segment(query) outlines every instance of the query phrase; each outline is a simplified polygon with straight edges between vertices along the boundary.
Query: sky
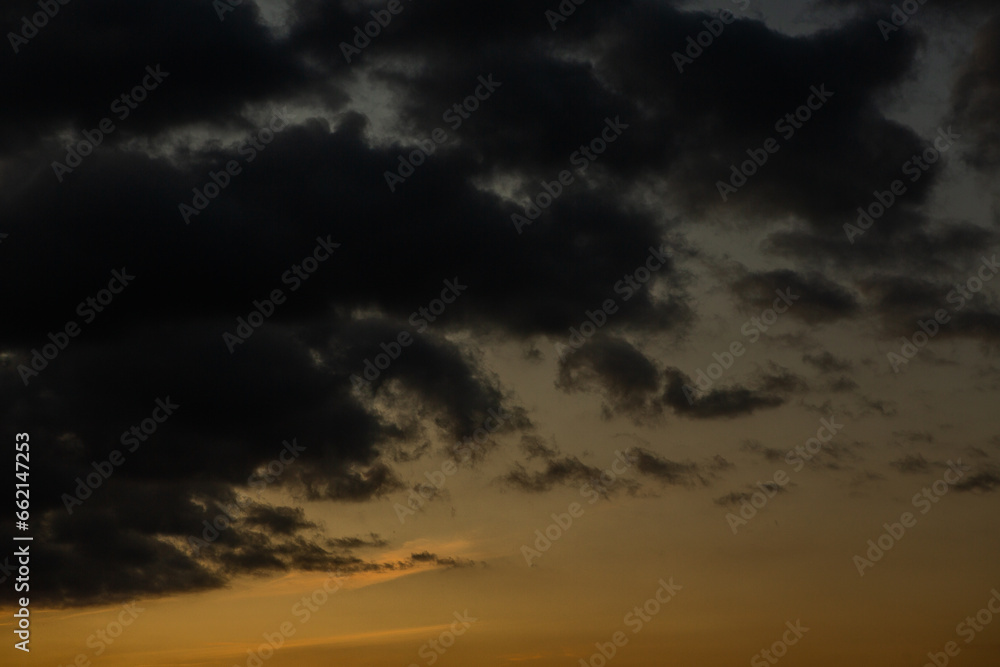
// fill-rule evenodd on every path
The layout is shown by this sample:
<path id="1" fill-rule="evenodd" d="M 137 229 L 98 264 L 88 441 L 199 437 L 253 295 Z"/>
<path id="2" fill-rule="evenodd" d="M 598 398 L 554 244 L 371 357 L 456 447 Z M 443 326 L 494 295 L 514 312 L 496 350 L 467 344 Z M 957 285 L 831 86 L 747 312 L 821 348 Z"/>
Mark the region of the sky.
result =
<path id="1" fill-rule="evenodd" d="M 614 1 L 292 0 L 10 0 L 0 10 L 5 101 L 0 110 L 0 278 L 7 287 L 0 324 L 0 424 L 13 506 L 0 515 L 1 664 L 91 667 L 552 666 L 995 666 L 1000 655 L 1000 441 L 995 413 L 1000 387 L 1000 236 L 1000 13 L 990 0 Z"/>

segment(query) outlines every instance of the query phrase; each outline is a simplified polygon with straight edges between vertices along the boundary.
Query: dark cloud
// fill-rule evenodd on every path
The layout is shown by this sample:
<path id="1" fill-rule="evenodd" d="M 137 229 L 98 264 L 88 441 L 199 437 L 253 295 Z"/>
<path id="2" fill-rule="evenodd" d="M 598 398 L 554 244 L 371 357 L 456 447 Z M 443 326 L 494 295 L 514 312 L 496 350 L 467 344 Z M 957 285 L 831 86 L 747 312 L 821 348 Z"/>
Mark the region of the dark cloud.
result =
<path id="1" fill-rule="evenodd" d="M 856 282 L 891 333 L 935 303 L 961 258 L 995 240 L 993 232 L 959 221 L 930 221 L 922 208 L 939 182 L 944 161 L 931 167 L 892 210 L 852 246 L 841 227 L 927 143 L 914 130 L 884 115 L 879 105 L 913 75 L 923 37 L 904 30 L 885 43 L 866 14 L 808 35 L 790 37 L 743 17 L 681 74 L 672 58 L 710 15 L 659 2 L 589 0 L 554 37 L 544 17 L 551 1 L 412 4 L 349 65 L 340 48 L 371 15 L 361 3 L 294 0 L 284 26 L 266 26 L 258 5 L 246 0 L 220 20 L 210 2 L 151 0 L 140 3 L 72 2 L 9 58 L 5 82 L 18 99 L 0 110 L 0 175 L 4 180 L 0 280 L 10 286 L 0 324 L 0 423 L 7 432 L 30 432 L 34 443 L 33 518 L 40 531 L 34 563 L 45 603 L 78 604 L 216 588 L 240 574 L 332 568 L 369 571 L 458 562 L 427 553 L 394 563 L 360 559 L 352 551 L 383 546 L 378 539 L 331 537 L 297 508 L 268 506 L 260 497 L 204 551 L 190 554 L 185 541 L 260 481 L 312 501 L 363 503 L 412 486 L 392 465 L 425 457 L 434 441 L 473 438 L 496 410 L 511 415 L 496 431 L 516 435 L 533 424 L 482 358 L 483 340 L 519 343 L 528 358 L 541 359 L 535 340 L 561 341 L 610 298 L 619 306 L 594 339 L 558 360 L 558 388 L 600 393 L 606 416 L 653 422 L 672 414 L 695 419 L 729 418 L 783 405 L 806 383 L 783 369 L 767 368 L 748 381 L 691 394 L 687 375 L 652 360 L 629 340 L 684 335 L 698 316 L 682 261 L 699 254 L 676 229 L 684 222 L 734 218 L 758 229 L 775 220 L 795 220 L 763 244 L 780 267 L 741 275 L 731 289 L 746 307 L 769 307 L 778 288 L 802 295 L 788 313 L 809 325 L 862 316 L 857 294 L 819 269 L 871 266 Z M 952 114 L 978 142 L 975 165 L 995 164 L 995 120 L 988 112 L 996 94 L 995 20 L 988 24 L 953 90 Z M 523 443 L 530 467 L 520 464 L 504 479 L 509 486 L 535 491 L 588 481 L 603 471 L 530 438 Z M 774 122 L 800 107 L 817 86 L 833 93 L 736 194 L 723 203 L 716 183 L 777 132 Z M 72 172 L 57 178 L 51 164 L 113 112 L 112 101 L 141 81 L 149 66 L 169 73 Z M 123 444 L 122 436 L 168 397 L 180 407 L 69 515 L 62 499 Z M 725 465 L 680 463 L 637 449 L 636 474 L 668 484 L 694 483 Z M 957 314 L 947 333 L 995 341 L 999 315 L 987 302 Z M 442 125 L 450 136 L 404 183 L 387 188 L 386 173 Z M 72 320 L 83 330 L 26 385 L 22 367 Z M 246 340 L 229 351 L 223 337 L 280 288 L 286 298 Z M 511 219 L 568 169 L 574 179 L 520 235 Z M 232 160 L 242 168 L 188 224 L 179 210 Z M 135 274 L 133 282 L 88 322 L 78 306 L 107 286 L 113 270 Z M 458 128 L 442 114 L 474 92 L 482 75 L 501 83 Z M 288 108 L 288 122 L 249 162 L 242 149 L 277 109 Z M 585 170 L 571 160 L 610 124 L 622 131 Z M 621 291 L 653 247 L 668 256 L 641 289 Z M 340 244 L 306 279 L 287 277 L 318 245 Z M 37 4 L 19 0 L 0 8 L 2 23 L 15 27 Z M 809 362 L 824 372 L 843 371 L 823 356 Z M 287 442 L 304 448 L 286 462 Z"/>
<path id="2" fill-rule="evenodd" d="M 859 399 L 864 412 L 875 412 L 883 416 L 895 416 L 898 412 L 897 404 L 893 401 L 884 399 L 876 399 L 864 396 Z"/>
<path id="3" fill-rule="evenodd" d="M 584 464 L 575 457 L 563 457 L 546 461 L 542 470 L 530 471 L 521 464 L 515 463 L 512 470 L 502 477 L 501 481 L 506 485 L 522 491 L 533 492 L 543 492 L 551 490 L 555 486 L 563 484 L 582 484 L 592 479 L 599 479 L 602 472 L 600 468 Z"/>
<path id="4" fill-rule="evenodd" d="M 934 20 L 940 20 L 942 14 L 949 14 L 954 13 L 958 16 L 969 16 L 965 13 L 992 9 L 996 6 L 989 0 L 943 0 L 942 2 L 934 3 L 926 2 L 919 5 L 920 14 L 933 14 Z M 892 11 L 892 6 L 888 7 L 878 0 L 820 0 L 820 4 L 836 6 L 865 8 L 871 10 L 877 10 L 876 14 L 881 18 L 888 18 Z M 911 25 L 908 29 L 916 27 Z"/>
<path id="5" fill-rule="evenodd" d="M 788 487 L 771 482 L 760 483 L 760 488 L 753 486 L 748 486 L 749 491 L 734 491 L 714 499 L 715 504 L 725 507 L 737 507 L 746 502 L 750 502 L 755 493 L 760 493 L 763 489 L 770 497 L 779 493 L 788 492 Z"/>
<path id="6" fill-rule="evenodd" d="M 952 112 L 955 117 L 955 122 L 974 138 L 970 143 L 969 155 L 971 163 L 982 169 L 994 169 L 1000 165 L 1000 123 L 994 110 L 1000 106 L 1000 14 L 982 25 L 976 34 L 972 52 L 952 90 Z"/>
<path id="7" fill-rule="evenodd" d="M 451 557 L 442 557 L 434 553 L 425 551 L 417 553 L 412 553 L 408 562 L 404 560 L 403 567 L 407 567 L 412 563 L 427 563 L 440 566 L 449 567 L 470 567 L 475 565 L 476 563 L 470 560 Z"/>
<path id="8" fill-rule="evenodd" d="M 863 286 L 869 296 L 876 304 L 884 335 L 912 338 L 918 331 L 932 332 L 935 339 L 969 338 L 993 344 L 1000 339 L 1000 311 L 994 299 L 982 291 L 984 283 L 980 276 L 986 275 L 989 282 L 996 275 L 993 270 L 995 255 L 975 252 L 973 265 L 951 271 L 947 277 L 936 280 L 906 276 L 877 276 L 864 281 Z"/>
<path id="9" fill-rule="evenodd" d="M 761 455 L 764 459 L 770 462 L 776 462 L 784 460 L 786 452 L 775 448 L 765 446 L 758 440 L 749 439 L 742 442 L 740 450 L 750 452 Z"/>
<path id="10" fill-rule="evenodd" d="M 254 507 L 245 519 L 247 525 L 280 535 L 291 535 L 301 530 L 319 527 L 315 523 L 305 520 L 302 508 L 280 507 Z"/>
<path id="11" fill-rule="evenodd" d="M 869 471 L 861 471 L 852 475 L 848 485 L 853 489 L 867 486 L 873 483 L 884 481 L 885 477 L 883 475 Z"/>
<path id="12" fill-rule="evenodd" d="M 791 389 L 795 384 L 791 377 L 786 375 L 768 375 L 762 378 L 761 383 L 765 388 L 761 389 L 744 387 L 737 385 L 724 388 L 713 388 L 706 392 L 699 392 L 695 383 L 687 376 L 677 369 L 669 368 L 665 371 L 666 384 L 662 399 L 664 403 L 673 409 L 678 415 L 697 419 L 707 419 L 721 417 L 733 417 L 750 414 L 759 409 L 774 408 L 784 404 L 787 398 L 779 393 Z"/>
<path id="13" fill-rule="evenodd" d="M 851 316 L 860 310 L 858 301 L 852 293 L 821 275 L 816 273 L 801 275 L 788 269 L 763 273 L 751 273 L 732 285 L 733 292 L 741 301 L 744 309 L 759 312 L 768 309 L 787 309 L 777 317 L 793 317 L 811 324 L 832 321 Z"/>
<path id="14" fill-rule="evenodd" d="M 116 483 L 113 477 L 71 515 L 62 510 L 32 514 L 38 539 L 31 550 L 33 571 L 46 580 L 32 596 L 46 606 L 75 606 L 101 604 L 133 598 L 199 591 L 224 586 L 236 576 L 299 570 L 336 570 L 345 573 L 412 567 L 413 562 L 386 562 L 355 557 L 353 550 L 387 546 L 379 537 L 324 539 L 319 525 L 307 520 L 301 508 L 270 506 L 219 485 L 183 486 L 163 482 Z M 440 558 L 435 564 L 449 565 Z"/>
<path id="15" fill-rule="evenodd" d="M 429 409 L 438 415 L 437 424 L 447 428 L 448 433 L 461 438 L 470 436 L 489 415 L 488 411 L 505 404 L 505 398 L 495 379 L 477 367 L 477 362 L 457 345 L 444 339 L 420 335 L 406 322 L 356 320 L 346 326 L 346 330 L 334 333 L 326 343 L 326 349 L 331 357 L 330 365 L 346 371 L 353 365 L 352 385 L 364 379 L 366 390 L 375 395 L 391 392 L 385 383 L 398 383 L 404 390 L 405 396 L 395 395 L 394 402 L 403 412 L 408 408 L 406 398 L 413 400 L 412 410 Z M 387 343 L 395 345 L 397 357 L 383 373 L 373 365 L 379 355 L 385 356 L 384 347 Z M 413 341 L 405 348 L 395 342 L 402 332 L 409 334 Z M 508 422 L 501 427 L 508 431 L 515 423 Z M 379 375 L 369 382 L 370 372 L 375 372 Z M 524 416 L 519 413 L 516 418 L 523 424 Z"/>
<path id="16" fill-rule="evenodd" d="M 431 444 L 428 440 L 415 445 L 407 446 L 402 444 L 391 451 L 391 457 L 394 462 L 410 462 L 418 460 L 430 453 Z"/>
<path id="17" fill-rule="evenodd" d="M 504 486 L 531 493 L 547 492 L 559 485 L 574 485 L 580 487 L 582 493 L 594 492 L 605 497 L 621 489 L 634 494 L 640 489 L 640 483 L 634 476 L 645 477 L 666 485 L 692 485 L 695 481 L 705 484 L 709 483 L 700 475 L 701 466 L 690 462 L 677 462 L 662 457 L 656 453 L 641 447 L 633 447 L 623 451 L 616 450 L 616 458 L 602 467 L 585 464 L 576 457 L 562 454 L 557 447 L 538 447 L 538 443 L 530 442 L 524 448 L 531 459 L 541 459 L 542 469 L 529 470 L 524 464 L 515 462 L 511 470 L 498 480 Z M 713 472 L 729 468 L 733 465 L 717 454 L 706 466 Z"/>
<path id="18" fill-rule="evenodd" d="M 978 447 L 970 446 L 965 449 L 967 454 L 973 458 L 985 459 L 990 458 L 989 453 Z"/>
<path id="19" fill-rule="evenodd" d="M 657 416 L 662 409 L 655 396 L 661 382 L 659 370 L 645 355 L 623 339 L 601 338 L 590 341 L 580 348 L 569 352 L 560 358 L 558 379 L 556 386 L 568 392 L 600 388 L 607 403 L 605 414 L 623 413 L 640 420 Z"/>
<path id="20" fill-rule="evenodd" d="M 606 398 L 602 413 L 608 418 L 616 414 L 626 414 L 638 423 L 659 418 L 664 406 L 671 408 L 676 414 L 693 418 L 711 418 L 748 414 L 758 409 L 782 405 L 790 393 L 808 388 L 802 379 L 776 365 L 760 375 L 752 388 L 737 386 L 700 392 L 695 382 L 676 368 L 660 369 L 640 351 L 626 341 L 606 337 L 592 339 L 581 347 L 566 354 L 560 359 L 558 387 L 565 391 L 598 390 Z"/>
<path id="21" fill-rule="evenodd" d="M 894 431 L 893 435 L 907 442 L 916 443 L 916 442 L 933 443 L 935 439 L 934 435 L 928 431 L 899 430 L 901 431 Z"/>
<path id="22" fill-rule="evenodd" d="M 549 445 L 539 437 L 534 435 L 523 435 L 521 439 L 521 448 L 530 460 L 538 458 L 551 460 L 558 455 L 558 449 L 555 444 Z"/>
<path id="23" fill-rule="evenodd" d="M 978 491 L 986 493 L 995 491 L 1000 488 L 1000 469 L 996 466 L 986 466 L 985 468 L 978 471 L 955 484 L 954 487 L 959 492 Z"/>
<path id="24" fill-rule="evenodd" d="M 828 351 L 825 351 L 817 355 L 807 353 L 803 355 L 802 360 L 816 368 L 823 373 L 842 372 L 852 370 L 852 365 L 850 361 L 838 358 Z"/>
<path id="25" fill-rule="evenodd" d="M 873 100 L 902 79 L 911 68 L 920 39 L 906 32 L 886 44 L 868 20 L 855 19 L 836 28 L 801 37 L 784 36 L 753 20 L 741 19 L 726 28 L 726 39 L 719 39 L 679 76 L 671 54 L 683 48 L 687 36 L 697 34 L 708 15 L 660 7 L 633 14 L 608 42 L 607 55 L 601 62 L 618 89 L 645 102 L 654 111 L 653 122 L 670 130 L 669 140 L 649 138 L 651 159 L 657 159 L 684 205 L 693 212 L 738 210 L 748 222 L 791 215 L 818 229 L 842 219 L 870 197 L 873 185 L 896 179 L 901 166 L 922 143 L 913 131 L 881 116 Z M 730 179 L 731 167 L 750 159 L 746 151 L 760 149 L 770 136 L 781 146 L 734 195 L 723 203 L 716 183 Z M 804 104 L 820 85 L 833 94 L 799 129 L 776 129 L 776 124 Z M 927 177 L 915 187 L 912 197 L 917 202 L 925 197 L 933 178 Z"/>
<path id="26" fill-rule="evenodd" d="M 379 535 L 372 533 L 368 538 L 356 537 L 346 537 L 331 539 L 327 541 L 327 545 L 331 547 L 346 549 L 375 548 L 388 546 L 388 541 L 381 538 Z"/>
<path id="27" fill-rule="evenodd" d="M 919 454 L 907 455 L 899 459 L 890 462 L 891 465 L 902 473 L 926 473 L 929 469 L 929 465 L 925 458 Z"/>
<path id="28" fill-rule="evenodd" d="M 845 376 L 842 376 L 832 381 L 828 385 L 830 390 L 836 392 L 848 392 L 853 391 L 859 388 L 858 383 L 852 379 Z"/>
<path id="29" fill-rule="evenodd" d="M 68 3 L 26 44 L 3 56 L 17 62 L 7 68 L 6 83 L 32 93 L 15 105 L 6 106 L 0 116 L 0 154 L 10 154 L 53 139 L 57 132 L 67 131 L 79 139 L 82 131 L 95 129 L 103 118 L 111 118 L 117 128 L 107 138 L 105 149 L 131 138 L 155 136 L 171 128 L 205 124 L 217 130 L 228 128 L 251 129 L 251 124 L 240 115 L 248 105 L 268 105 L 337 85 L 315 76 L 289 43 L 274 38 L 260 22 L 257 7 L 252 3 L 220 22 L 211 6 L 196 0 L 155 1 L 138 4 L 112 3 Z M 147 66 L 160 66 L 167 76 L 135 109 L 111 103 L 144 81 Z M 21 28 L 21 17 L 39 11 L 36 2 L 6 2 L 0 13 L 2 25 Z M 46 151 L 49 160 L 64 158 L 53 141 Z M 348 98 L 342 93 L 326 97 L 342 104 Z"/>
<path id="30" fill-rule="evenodd" d="M 858 451 L 861 447 L 856 441 L 849 442 L 839 441 L 825 443 L 820 453 L 815 458 L 825 469 L 834 470 L 852 469 L 863 461 Z"/>
<path id="31" fill-rule="evenodd" d="M 882 271 L 893 271 L 903 275 L 947 274 L 954 271 L 955 267 L 982 252 L 983 248 L 995 244 L 997 239 L 995 231 L 963 221 L 953 221 L 934 229 L 909 229 L 904 232 L 884 216 L 874 223 L 860 236 L 853 236 L 854 232 L 843 226 L 857 228 L 859 213 L 855 211 L 841 219 L 840 224 L 820 231 L 801 228 L 790 231 L 782 231 L 771 234 L 763 244 L 764 250 L 776 256 L 829 270 L 837 269 L 866 274 L 876 267 Z M 927 223 L 922 217 L 904 207 L 893 207 L 900 216 L 910 218 L 910 228 Z M 859 202 L 858 206 L 868 206 L 874 199 L 870 197 Z"/>
<path id="32" fill-rule="evenodd" d="M 636 448 L 629 452 L 639 473 L 653 478 L 665 484 L 689 484 L 696 480 L 702 483 L 707 483 L 698 474 L 699 467 L 693 463 L 684 463 L 667 460 L 652 452 L 641 448 Z"/>
<path id="33" fill-rule="evenodd" d="M 720 471 L 730 469 L 735 467 L 736 465 L 721 455 L 715 454 L 708 466 L 711 471 Z"/>
<path id="34" fill-rule="evenodd" d="M 770 363 L 766 372 L 761 375 L 757 382 L 756 387 L 758 391 L 780 394 L 789 394 L 795 392 L 805 392 L 809 390 L 809 386 L 802 378 L 775 364 Z"/>
<path id="35" fill-rule="evenodd" d="M 613 474 L 607 485 L 600 481 L 602 474 L 606 472 L 600 468 L 585 464 L 576 457 L 563 454 L 555 443 L 547 445 L 537 436 L 527 435 L 522 437 L 521 448 L 527 456 L 528 462 L 536 461 L 541 465 L 541 469 L 529 470 L 527 466 L 520 462 L 515 462 L 507 473 L 497 480 L 503 486 L 530 493 L 546 492 L 560 485 L 574 485 L 581 486 L 591 482 L 602 488 L 618 481 L 618 474 Z M 634 482 L 626 482 L 630 488 L 635 488 Z"/>
<path id="36" fill-rule="evenodd" d="M 199 536 L 236 496 L 226 489 L 297 488 L 310 500 L 368 501 L 404 487 L 394 471 L 378 459 L 380 445 L 401 441 L 409 428 L 378 415 L 353 390 L 348 376 L 360 367 L 363 355 L 347 360 L 330 355 L 319 365 L 290 328 L 264 326 L 246 343 L 253 348 L 229 354 L 218 335 L 233 323 L 218 319 L 205 323 L 127 327 L 119 334 L 93 340 L 79 339 L 25 388 L 11 363 L 1 373 L 6 395 L 20 397 L 4 405 L 3 420 L 29 433 L 36 444 L 33 517 L 45 530 L 45 543 L 37 548 L 37 573 L 51 584 L 38 598 L 60 604 L 97 603 L 139 595 L 158 595 L 217 587 L 240 574 L 302 569 L 383 567 L 343 553 L 354 546 L 342 542 L 331 552 L 300 509 L 252 505 L 232 530 L 224 530 L 200 557 L 189 555 L 185 540 Z M 413 400 L 426 408 L 445 434 L 466 435 L 478 413 L 477 402 L 503 404 L 488 380 L 475 380 L 476 372 L 445 351 L 431 359 L 446 366 L 464 399 L 454 399 L 463 412 L 448 411 L 447 385 L 410 382 L 411 364 L 426 352 L 418 346 L 409 361 L 399 358 L 398 374 Z M 105 465 L 116 448 L 126 459 L 104 482 L 68 514 L 63 504 L 98 465 Z M 130 452 L 120 437 L 152 414 L 158 398 L 178 406 L 155 432 Z M 353 345 L 350 328 L 330 343 L 337 350 Z"/>

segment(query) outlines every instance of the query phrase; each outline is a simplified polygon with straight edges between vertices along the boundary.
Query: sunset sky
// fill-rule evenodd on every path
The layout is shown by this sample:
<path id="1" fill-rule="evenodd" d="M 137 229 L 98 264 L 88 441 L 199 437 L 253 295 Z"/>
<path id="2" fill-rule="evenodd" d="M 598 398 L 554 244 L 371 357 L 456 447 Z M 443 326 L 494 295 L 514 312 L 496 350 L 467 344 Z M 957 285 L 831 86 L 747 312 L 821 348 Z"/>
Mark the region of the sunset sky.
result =
<path id="1" fill-rule="evenodd" d="M 992 0 L 619 1 L 285 0 L 13 0 L 2 6 L 4 103 L 0 109 L 0 276 L 7 287 L 0 323 L 0 419 L 13 507 L 0 516 L 1 665 L 61 667 L 579 666 L 996 667 L 1000 658 L 1000 278 L 1000 13 Z M 30 577 L 19 576 L 17 550 L 28 548 Z M 17 636 L 26 606 L 31 635 Z M 14 458 L 28 451 L 30 474 Z"/>

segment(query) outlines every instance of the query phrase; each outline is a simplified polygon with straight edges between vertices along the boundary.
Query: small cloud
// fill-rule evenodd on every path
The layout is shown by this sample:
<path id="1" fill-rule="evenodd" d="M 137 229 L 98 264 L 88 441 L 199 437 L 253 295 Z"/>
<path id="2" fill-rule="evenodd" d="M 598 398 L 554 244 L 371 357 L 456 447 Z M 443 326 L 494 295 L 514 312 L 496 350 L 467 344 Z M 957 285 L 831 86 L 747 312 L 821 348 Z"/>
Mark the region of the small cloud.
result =
<path id="1" fill-rule="evenodd" d="M 890 462 L 890 465 L 903 473 L 911 474 L 922 473 L 926 473 L 930 468 L 928 463 L 922 455 L 918 454 L 914 455 L 907 455 L 897 460 Z"/>

